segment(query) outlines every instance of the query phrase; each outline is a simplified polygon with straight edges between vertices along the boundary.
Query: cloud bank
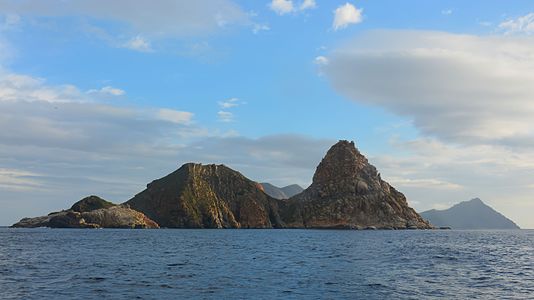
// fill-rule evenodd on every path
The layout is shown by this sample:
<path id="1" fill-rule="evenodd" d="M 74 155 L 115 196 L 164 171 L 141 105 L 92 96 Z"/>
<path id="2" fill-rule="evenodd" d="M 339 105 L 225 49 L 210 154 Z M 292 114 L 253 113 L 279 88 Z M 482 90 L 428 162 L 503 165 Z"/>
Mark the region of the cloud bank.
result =
<path id="1" fill-rule="evenodd" d="M 336 50 L 328 58 L 329 64 L 323 66 L 322 72 L 326 74 L 336 90 L 356 101 L 380 106 L 392 112 L 412 119 L 414 124 L 424 135 L 433 136 L 445 141 L 463 144 L 497 144 L 511 146 L 533 146 L 534 124 L 532 117 L 534 113 L 534 40 L 526 37 L 503 37 L 495 36 L 483 37 L 436 32 L 416 31 L 376 31 L 362 35 Z"/>
<path id="2" fill-rule="evenodd" d="M 1 225 L 10 224 L 25 216 L 43 214 L 70 206 L 73 202 L 91 194 L 98 194 L 113 201 L 122 202 L 142 190 L 148 182 L 172 172 L 184 163 L 191 162 L 226 164 L 254 180 L 271 182 L 275 184 L 298 183 L 304 185 L 309 183 L 315 166 L 334 141 L 317 139 L 296 135 L 273 135 L 254 139 L 203 127 L 196 123 L 192 112 L 167 108 L 125 106 L 99 101 L 101 97 L 115 94 L 126 96 L 125 91 L 109 87 L 84 92 L 71 85 L 48 85 L 45 79 L 5 72 L 0 77 L 0 187 Z M 244 103 L 234 97 L 217 103 L 222 107 L 233 108 Z"/>

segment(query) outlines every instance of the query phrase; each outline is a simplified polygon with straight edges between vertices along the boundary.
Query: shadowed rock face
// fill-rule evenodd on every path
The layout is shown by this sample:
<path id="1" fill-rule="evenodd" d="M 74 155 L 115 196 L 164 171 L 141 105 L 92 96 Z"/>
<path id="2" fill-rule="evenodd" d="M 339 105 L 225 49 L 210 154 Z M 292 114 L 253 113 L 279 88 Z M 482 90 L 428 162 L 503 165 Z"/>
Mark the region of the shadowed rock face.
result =
<path id="1" fill-rule="evenodd" d="M 174 172 L 147 185 L 146 189 L 125 203 L 135 209 L 144 213 L 163 227 L 176 228 L 263 228 L 282 227 L 284 223 L 279 219 L 277 201 L 264 193 L 259 184 L 248 179 L 238 172 L 223 165 L 205 165 L 190 163 L 184 165 Z"/>
<path id="2" fill-rule="evenodd" d="M 291 198 L 282 205 L 281 215 L 288 227 L 325 228 L 354 228 L 365 227 L 388 228 L 433 228 L 430 224 L 421 218 L 413 209 L 408 206 L 405 196 L 380 178 L 380 174 L 356 148 L 353 142 L 341 141 L 331 147 L 318 166 L 311 185 L 301 193 Z"/>

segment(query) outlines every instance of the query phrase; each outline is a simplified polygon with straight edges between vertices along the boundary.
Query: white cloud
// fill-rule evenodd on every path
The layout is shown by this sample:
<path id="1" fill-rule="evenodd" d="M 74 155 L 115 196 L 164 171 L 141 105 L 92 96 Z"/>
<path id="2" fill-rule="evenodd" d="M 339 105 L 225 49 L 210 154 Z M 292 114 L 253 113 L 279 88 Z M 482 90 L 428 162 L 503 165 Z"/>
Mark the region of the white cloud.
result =
<path id="1" fill-rule="evenodd" d="M 519 17 L 516 19 L 511 19 L 506 21 L 499 24 L 499 28 L 509 34 L 521 33 L 530 35 L 534 33 L 534 13 L 530 13 L 526 15 Z"/>
<path id="2" fill-rule="evenodd" d="M 454 12 L 453 11 L 452 9 L 444 9 L 446 10 L 442 10 L 441 13 L 443 15 L 450 15 Z"/>
<path id="3" fill-rule="evenodd" d="M 149 52 L 153 51 L 151 45 L 149 41 L 140 36 L 136 36 L 125 43 L 123 45 L 124 48 L 126 48 L 142 52 Z"/>
<path id="4" fill-rule="evenodd" d="M 88 95 L 89 94 L 104 96 L 122 96 L 126 94 L 126 92 L 124 90 L 110 86 L 105 86 L 100 89 L 101 90 L 92 89 L 87 91 Z"/>
<path id="5" fill-rule="evenodd" d="M 234 121 L 234 117 L 233 113 L 226 111 L 218 111 L 217 113 L 219 120 L 219 121 L 224 122 L 232 122 Z"/>
<path id="6" fill-rule="evenodd" d="M 24 75 L 14 74 L 0 74 L 0 102 L 5 101 L 18 101 L 22 99 L 28 102 L 36 101 L 57 102 L 80 101 L 85 101 L 85 96 L 77 88 L 71 85 L 49 86 L 45 85 L 43 79 Z"/>
<path id="7" fill-rule="evenodd" d="M 315 0 L 304 0 L 299 7 L 300 11 L 301 10 L 313 9 L 317 7 Z"/>
<path id="8" fill-rule="evenodd" d="M 313 9 L 317 7 L 315 0 L 305 0 L 300 3 L 300 5 L 295 5 L 292 0 L 272 0 L 269 6 L 273 11 L 280 15 L 283 15 L 291 13 L 301 12 L 306 10 Z"/>
<path id="9" fill-rule="evenodd" d="M 332 25 L 334 30 L 338 30 L 343 29 L 347 27 L 351 24 L 356 24 L 362 22 L 362 15 L 363 9 L 358 9 L 353 5 L 349 3 L 345 3 L 345 4 L 338 7 L 334 12 L 334 20 Z"/>
<path id="10" fill-rule="evenodd" d="M 114 88 L 110 86 L 106 86 L 101 89 L 101 92 L 109 94 L 115 96 L 120 96 L 125 94 L 125 91 L 117 88 Z"/>
<path id="11" fill-rule="evenodd" d="M 178 124 L 190 124 L 192 120 L 194 114 L 190 112 L 173 110 L 171 109 L 159 109 L 157 115 L 159 119 L 167 121 Z"/>
<path id="12" fill-rule="evenodd" d="M 534 71 L 534 39 L 526 37 L 509 37 L 460 35 L 440 32 L 412 31 L 374 31 L 360 36 L 335 51 L 329 57 L 330 63 L 321 69 L 328 77 L 336 89 L 356 101 L 377 105 L 397 114 L 412 119 L 414 125 L 424 135 L 437 137 L 444 141 L 466 144 L 499 144 L 511 147 L 534 147 L 534 123 L 532 119 L 534 112 Z"/>
<path id="13" fill-rule="evenodd" d="M 282 15 L 293 12 L 294 8 L 293 3 L 291 0 L 273 0 L 270 4 L 270 8 L 275 12 L 280 15 Z"/>
<path id="14" fill-rule="evenodd" d="M 314 62 L 315 64 L 320 66 L 327 65 L 328 65 L 329 61 L 327 57 L 323 56 L 317 56 L 314 60 Z"/>
<path id="15" fill-rule="evenodd" d="M 267 25 L 263 24 L 254 24 L 252 30 L 254 34 L 257 34 L 261 32 L 262 31 L 269 31 L 270 29 L 271 28 Z"/>
<path id="16" fill-rule="evenodd" d="M 236 97 L 221 101 L 217 102 L 222 109 L 226 109 L 239 106 L 240 105 L 245 103 L 241 101 L 240 102 L 239 98 L 234 98 Z"/>

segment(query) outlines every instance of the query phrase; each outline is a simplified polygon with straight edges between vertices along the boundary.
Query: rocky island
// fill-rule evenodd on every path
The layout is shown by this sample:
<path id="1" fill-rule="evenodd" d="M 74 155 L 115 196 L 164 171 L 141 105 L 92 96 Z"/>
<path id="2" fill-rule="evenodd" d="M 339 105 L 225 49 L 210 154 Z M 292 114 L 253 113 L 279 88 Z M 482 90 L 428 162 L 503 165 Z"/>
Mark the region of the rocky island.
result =
<path id="1" fill-rule="evenodd" d="M 305 228 L 380 229 L 432 229 L 432 225 L 426 221 L 409 206 L 404 195 L 383 180 L 378 172 L 356 148 L 353 142 L 339 140 L 327 153 L 317 168 L 311 185 L 303 191 L 287 199 L 277 199 L 265 193 L 264 186 L 247 178 L 240 173 L 223 165 L 187 163 L 169 175 L 149 183 L 145 189 L 120 206 L 94 196 L 83 199 L 67 210 L 36 218 L 24 218 L 12 227 L 127 228 L 156 228 L 160 227 L 175 228 Z"/>

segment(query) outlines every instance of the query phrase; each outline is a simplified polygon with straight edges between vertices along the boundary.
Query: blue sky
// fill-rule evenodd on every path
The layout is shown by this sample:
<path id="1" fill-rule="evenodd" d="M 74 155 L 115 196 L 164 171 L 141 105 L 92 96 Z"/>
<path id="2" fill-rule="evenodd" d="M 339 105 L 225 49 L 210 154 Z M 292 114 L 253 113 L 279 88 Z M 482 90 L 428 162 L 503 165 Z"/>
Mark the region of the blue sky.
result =
<path id="1" fill-rule="evenodd" d="M 534 136 L 532 75 L 533 59 L 534 5 L 531 1 L 285 1 L 141 1 L 4 1 L 0 2 L 0 122 L 4 129 L 0 137 L 0 202 L 5 209 L 0 214 L 0 224 L 10 224 L 22 217 L 64 208 L 88 194 L 97 194 L 116 202 L 125 201 L 148 183 L 188 161 L 228 164 L 252 179 L 279 184 L 309 184 L 315 167 L 330 145 L 340 139 L 354 140 L 361 151 L 380 169 L 383 177 L 404 192 L 416 210 L 445 207 L 478 196 L 525 227 L 534 227 L 528 211 L 534 210 L 532 195 L 534 184 L 529 177 L 534 169 L 533 143 L 527 142 Z"/>

